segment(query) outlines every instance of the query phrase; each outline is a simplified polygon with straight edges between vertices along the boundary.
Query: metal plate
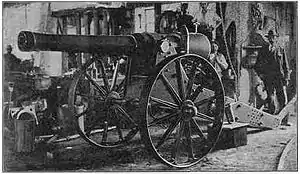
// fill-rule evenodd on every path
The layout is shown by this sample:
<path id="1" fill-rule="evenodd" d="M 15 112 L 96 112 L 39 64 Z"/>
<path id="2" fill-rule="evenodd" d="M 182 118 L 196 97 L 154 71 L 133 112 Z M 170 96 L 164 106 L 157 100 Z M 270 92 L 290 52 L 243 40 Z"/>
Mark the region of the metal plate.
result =
<path id="1" fill-rule="evenodd" d="M 237 122 L 248 123 L 249 123 L 250 126 L 257 127 L 271 128 L 275 128 L 279 127 L 283 118 L 278 116 L 269 114 L 258 109 L 252 107 L 244 103 L 240 102 L 230 103 L 230 108 L 232 113 L 235 118 L 238 118 Z"/>

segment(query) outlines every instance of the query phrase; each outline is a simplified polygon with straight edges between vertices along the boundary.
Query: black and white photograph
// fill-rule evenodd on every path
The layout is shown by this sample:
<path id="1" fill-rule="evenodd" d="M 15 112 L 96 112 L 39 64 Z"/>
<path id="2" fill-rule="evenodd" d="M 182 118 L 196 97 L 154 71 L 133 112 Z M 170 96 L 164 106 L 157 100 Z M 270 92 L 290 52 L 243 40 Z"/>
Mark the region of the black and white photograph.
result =
<path id="1" fill-rule="evenodd" d="M 298 1 L 119 1 L 2 1 L 2 172 L 298 172 L 298 99 L 297 95 L 298 49 Z"/>

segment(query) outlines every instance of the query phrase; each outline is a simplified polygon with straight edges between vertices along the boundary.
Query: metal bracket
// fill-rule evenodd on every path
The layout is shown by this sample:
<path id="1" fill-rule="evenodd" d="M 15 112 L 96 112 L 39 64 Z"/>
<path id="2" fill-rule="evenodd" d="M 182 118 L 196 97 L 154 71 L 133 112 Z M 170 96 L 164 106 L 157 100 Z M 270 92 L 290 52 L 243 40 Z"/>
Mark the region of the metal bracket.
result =
<path id="1" fill-rule="evenodd" d="M 35 120 L 36 121 L 36 125 L 38 125 L 39 124 L 37 116 L 36 117 L 35 107 L 34 105 L 30 105 L 23 108 L 21 107 L 14 108 L 10 108 L 10 113 L 13 118 L 18 119 L 20 118 L 21 114 L 26 113 L 30 114 Z"/>
<path id="2" fill-rule="evenodd" d="M 244 103 L 240 102 L 233 102 L 235 103 L 231 103 L 230 106 L 231 112 L 236 119 L 237 117 L 237 121 L 240 122 L 245 123 L 249 123 L 250 126 L 264 128 L 276 128 L 280 126 L 281 122 L 284 117 L 281 117 L 276 115 L 272 115 L 250 106 Z"/>

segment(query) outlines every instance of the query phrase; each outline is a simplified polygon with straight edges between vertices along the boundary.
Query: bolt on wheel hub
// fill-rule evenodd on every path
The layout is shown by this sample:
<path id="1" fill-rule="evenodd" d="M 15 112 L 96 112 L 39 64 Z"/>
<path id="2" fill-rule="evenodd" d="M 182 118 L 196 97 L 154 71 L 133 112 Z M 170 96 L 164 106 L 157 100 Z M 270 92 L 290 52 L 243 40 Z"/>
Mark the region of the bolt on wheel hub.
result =
<path id="1" fill-rule="evenodd" d="M 121 98 L 119 94 L 117 92 L 113 91 L 111 92 L 110 92 L 107 96 L 105 100 L 105 103 L 109 105 L 112 104 L 116 103 L 117 100 L 118 102 Z"/>
<path id="2" fill-rule="evenodd" d="M 120 96 L 117 92 L 113 91 L 109 93 L 106 99 L 107 101 L 111 101 L 116 99 L 120 99 Z"/>
<path id="3" fill-rule="evenodd" d="M 185 121 L 190 121 L 192 118 L 193 117 L 197 115 L 197 108 L 191 100 L 187 100 L 183 102 L 181 109 L 182 116 Z"/>

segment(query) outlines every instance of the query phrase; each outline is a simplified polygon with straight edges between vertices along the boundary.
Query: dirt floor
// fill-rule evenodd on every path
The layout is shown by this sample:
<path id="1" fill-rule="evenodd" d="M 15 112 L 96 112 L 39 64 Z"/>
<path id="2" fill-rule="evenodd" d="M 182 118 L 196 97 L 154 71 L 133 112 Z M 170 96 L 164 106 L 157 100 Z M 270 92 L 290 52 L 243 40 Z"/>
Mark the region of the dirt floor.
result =
<path id="1" fill-rule="evenodd" d="M 294 142 L 293 146 L 288 153 L 287 158 L 290 160 L 285 160 L 284 166 L 284 170 L 287 171 L 292 170 L 296 170 L 297 168 L 298 163 L 297 158 L 297 147 L 298 147 L 296 142 Z"/>
<path id="2" fill-rule="evenodd" d="M 12 148 L 13 142 L 13 137 L 5 136 L 3 151 L 3 171 L 93 171 L 173 171 L 179 171 L 177 169 L 171 168 L 155 160 L 145 149 L 140 140 L 139 134 L 130 142 L 130 144 L 121 148 L 113 149 L 95 149 L 80 138 L 70 141 L 56 144 L 54 152 L 51 148 L 39 145 L 33 154 L 23 154 L 15 153 Z M 289 140 L 297 135 L 297 116 L 291 116 L 289 121 L 293 126 L 285 126 L 272 130 L 265 130 L 248 128 L 247 134 L 248 143 L 244 146 L 221 150 L 216 149 L 206 157 L 203 161 L 196 165 L 189 168 L 179 170 L 180 171 L 269 171 L 273 171 L 277 170 L 277 166 L 282 152 Z M 297 171 L 297 140 L 293 150 L 289 151 L 289 160 L 286 164 L 287 171 Z M 52 153 L 44 153 L 47 151 Z"/>
<path id="3" fill-rule="evenodd" d="M 287 147 L 283 153 L 281 157 L 282 161 L 282 166 L 281 166 L 277 169 L 283 171 L 288 171 L 297 169 L 298 162 L 297 159 L 297 155 L 298 149 L 297 142 L 298 140 L 296 136 L 295 138 L 290 141 Z M 284 153 L 285 151 L 286 153 L 286 154 Z"/>

